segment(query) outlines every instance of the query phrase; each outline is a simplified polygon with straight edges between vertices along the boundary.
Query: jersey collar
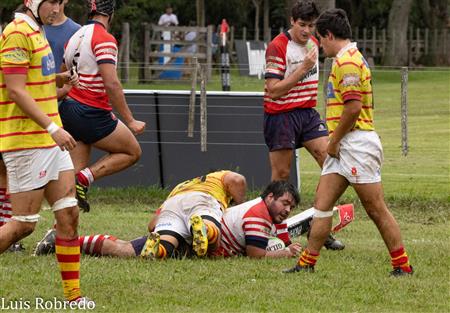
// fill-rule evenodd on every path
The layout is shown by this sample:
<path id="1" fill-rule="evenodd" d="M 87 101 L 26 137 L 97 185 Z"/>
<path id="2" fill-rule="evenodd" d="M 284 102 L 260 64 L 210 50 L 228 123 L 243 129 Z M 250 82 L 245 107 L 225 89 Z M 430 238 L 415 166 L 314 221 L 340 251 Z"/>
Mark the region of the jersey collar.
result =
<path id="1" fill-rule="evenodd" d="M 26 14 L 22 13 L 15 13 L 14 18 L 19 18 L 24 20 L 34 31 L 38 31 L 40 28 L 40 27 L 33 18 L 32 18 Z"/>
<path id="2" fill-rule="evenodd" d="M 350 42 L 339 51 L 336 56 L 338 58 L 343 56 L 345 52 L 351 49 L 356 48 L 357 48 L 357 43 L 355 42 Z"/>

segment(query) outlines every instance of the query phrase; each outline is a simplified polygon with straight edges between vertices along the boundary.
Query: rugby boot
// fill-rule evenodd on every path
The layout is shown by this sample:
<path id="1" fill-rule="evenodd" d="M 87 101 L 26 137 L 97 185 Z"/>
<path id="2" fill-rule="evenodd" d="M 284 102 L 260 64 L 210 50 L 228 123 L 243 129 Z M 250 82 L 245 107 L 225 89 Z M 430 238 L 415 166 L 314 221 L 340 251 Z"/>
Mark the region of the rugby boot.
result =
<path id="1" fill-rule="evenodd" d="M 192 248 L 197 256 L 202 257 L 206 255 L 208 247 L 208 242 L 206 225 L 201 217 L 197 215 L 195 215 L 190 218 L 190 220 L 192 231 Z"/>
<path id="2" fill-rule="evenodd" d="M 150 232 L 145 243 L 143 248 L 141 251 L 140 256 L 144 258 L 146 258 L 152 260 L 156 259 L 158 256 L 160 240 L 160 236 L 159 234 L 154 232 Z"/>
<path id="3" fill-rule="evenodd" d="M 90 205 L 88 202 L 87 197 L 88 187 L 87 187 L 80 183 L 76 179 L 76 197 L 78 201 L 78 207 L 84 212 L 89 212 L 90 210 Z"/>
<path id="4" fill-rule="evenodd" d="M 303 272 L 314 273 L 314 266 L 302 266 L 298 264 L 297 263 L 294 267 L 287 269 L 283 270 L 283 273 L 290 273 Z"/>
<path id="5" fill-rule="evenodd" d="M 342 250 L 346 247 L 345 246 L 340 240 L 335 239 L 330 233 L 324 244 L 324 246 L 326 249 L 333 250 Z"/>
<path id="6" fill-rule="evenodd" d="M 22 243 L 20 241 L 15 243 L 14 243 L 5 251 L 10 252 L 21 252 L 25 250 L 25 249 Z"/>
<path id="7" fill-rule="evenodd" d="M 408 272 L 399 267 L 394 268 L 394 270 L 390 272 L 390 276 L 394 277 L 398 277 L 405 276 L 413 275 L 414 271 L 412 266 L 410 266 L 412 271 Z"/>
<path id="8" fill-rule="evenodd" d="M 44 236 L 37 244 L 33 252 L 33 256 L 46 255 L 55 253 L 56 230 L 56 229 L 52 228 L 52 229 L 48 230 Z"/>

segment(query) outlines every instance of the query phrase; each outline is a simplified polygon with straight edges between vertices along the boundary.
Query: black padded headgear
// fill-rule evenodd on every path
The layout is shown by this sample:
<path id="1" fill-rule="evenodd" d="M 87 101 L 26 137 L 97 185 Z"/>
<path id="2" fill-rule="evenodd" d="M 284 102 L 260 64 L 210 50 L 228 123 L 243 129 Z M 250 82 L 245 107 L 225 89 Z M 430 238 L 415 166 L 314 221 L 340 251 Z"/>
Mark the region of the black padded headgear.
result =
<path id="1" fill-rule="evenodd" d="M 92 15 L 98 14 L 107 16 L 111 16 L 114 12 L 115 6 L 115 0 L 87 0 L 87 3 L 89 12 L 89 16 L 94 16 Z"/>

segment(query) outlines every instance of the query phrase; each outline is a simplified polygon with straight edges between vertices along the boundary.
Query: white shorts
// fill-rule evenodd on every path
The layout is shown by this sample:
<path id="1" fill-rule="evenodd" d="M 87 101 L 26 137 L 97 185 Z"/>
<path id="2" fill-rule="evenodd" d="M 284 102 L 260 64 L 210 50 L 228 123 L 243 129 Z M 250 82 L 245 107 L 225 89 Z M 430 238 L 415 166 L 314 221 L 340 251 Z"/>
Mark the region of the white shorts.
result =
<path id="1" fill-rule="evenodd" d="M 346 178 L 349 182 L 354 184 L 375 183 L 381 181 L 381 167 L 383 159 L 383 152 L 381 143 L 378 134 L 374 131 L 365 131 L 355 130 L 345 135 L 341 142 L 339 154 L 339 159 L 328 156 L 324 163 L 321 175 L 336 173 Z"/>
<path id="2" fill-rule="evenodd" d="M 161 212 L 158 218 L 158 222 L 155 228 L 155 232 L 168 231 L 175 232 L 184 238 L 189 245 L 192 241 L 192 235 L 190 231 L 191 226 L 189 220 L 194 215 L 206 215 L 212 217 L 219 223 L 220 223 L 223 214 L 219 202 L 213 197 L 205 193 L 199 192 L 188 192 L 169 198 L 163 203 Z"/>
<path id="3" fill-rule="evenodd" d="M 30 191 L 44 187 L 50 180 L 58 180 L 60 172 L 74 169 L 74 167 L 68 151 L 61 151 L 59 147 L 23 150 L 2 153 L 7 170 L 8 187 L 10 193 L 16 193 Z"/>

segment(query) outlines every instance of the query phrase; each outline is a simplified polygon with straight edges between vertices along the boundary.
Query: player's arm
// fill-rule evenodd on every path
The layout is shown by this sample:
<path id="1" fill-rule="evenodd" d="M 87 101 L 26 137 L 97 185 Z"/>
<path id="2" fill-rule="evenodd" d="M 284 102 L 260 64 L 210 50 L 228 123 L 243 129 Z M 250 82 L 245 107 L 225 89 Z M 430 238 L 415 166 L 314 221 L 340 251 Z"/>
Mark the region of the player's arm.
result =
<path id="1" fill-rule="evenodd" d="M 39 108 L 35 101 L 31 96 L 26 89 L 26 82 L 27 76 L 22 74 L 10 74 L 4 73 L 4 77 L 9 98 L 17 104 L 23 112 L 37 124 L 44 129 L 47 129 L 55 142 L 63 150 L 67 149 L 70 150 L 75 147 L 76 143 L 72 136 L 63 129 L 53 124 L 51 119 L 43 112 Z M 52 125 L 52 129 L 48 127 Z"/>
<path id="2" fill-rule="evenodd" d="M 246 180 L 244 176 L 240 174 L 233 172 L 229 172 L 224 175 L 223 181 L 226 191 L 233 199 L 237 204 L 243 203 L 245 201 L 246 189 Z"/>
<path id="3" fill-rule="evenodd" d="M 271 99 L 276 100 L 283 96 L 287 95 L 290 90 L 316 65 L 318 53 L 316 48 L 312 48 L 306 55 L 304 60 L 301 65 L 297 67 L 297 68 L 292 74 L 287 77 L 283 79 L 275 78 L 266 78 L 266 87 L 268 94 Z"/>
<path id="4" fill-rule="evenodd" d="M 329 146 L 339 144 L 340 140 L 352 129 L 356 122 L 360 114 L 362 107 L 362 102 L 357 100 L 352 100 L 345 102 L 344 109 L 342 114 L 338 125 L 332 135 L 330 139 Z M 329 155 L 336 157 L 336 155 Z"/>
<path id="5" fill-rule="evenodd" d="M 143 133 L 145 129 L 145 122 L 135 120 L 131 111 L 129 108 L 124 95 L 122 86 L 119 79 L 117 75 L 116 69 L 114 64 L 108 63 L 100 63 L 99 66 L 99 70 L 103 80 L 105 89 L 113 107 L 121 116 L 123 120 L 130 130 L 136 135 Z"/>
<path id="6" fill-rule="evenodd" d="M 246 252 L 247 256 L 254 258 L 261 258 L 265 257 L 270 258 L 276 258 L 293 257 L 297 255 L 301 250 L 301 245 L 297 243 L 292 243 L 294 244 L 289 245 L 287 249 L 283 249 L 275 251 L 266 251 L 266 249 L 258 247 L 251 245 L 247 245 L 246 248 Z"/>
<path id="7" fill-rule="evenodd" d="M 330 137 L 327 152 L 332 157 L 338 158 L 341 139 L 351 130 L 356 123 L 362 109 L 361 94 L 361 75 L 360 68 L 353 64 L 347 64 L 337 69 L 336 74 L 336 78 L 339 83 L 338 88 L 343 96 L 344 104 L 344 108 L 338 125 L 333 133 Z"/>

